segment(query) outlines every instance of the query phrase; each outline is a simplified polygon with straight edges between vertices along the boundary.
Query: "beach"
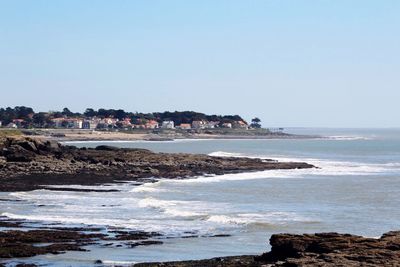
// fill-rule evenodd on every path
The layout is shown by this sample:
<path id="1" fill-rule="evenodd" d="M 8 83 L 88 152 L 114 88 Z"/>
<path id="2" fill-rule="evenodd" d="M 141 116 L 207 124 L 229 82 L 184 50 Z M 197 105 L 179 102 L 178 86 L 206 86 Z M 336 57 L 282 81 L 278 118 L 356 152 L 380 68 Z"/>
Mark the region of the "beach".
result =
<path id="1" fill-rule="evenodd" d="M 269 132 L 262 129 L 260 130 L 249 130 L 225 129 L 189 131 L 176 129 L 174 130 L 153 130 L 109 131 L 92 130 L 72 129 L 38 129 L 34 130 L 23 130 L 24 133 L 44 139 L 49 139 L 63 142 L 68 141 L 139 141 L 143 140 L 148 141 L 166 141 L 188 139 L 188 140 L 193 139 L 310 139 L 323 138 L 323 136 L 310 134 L 290 134 L 282 132 Z"/>

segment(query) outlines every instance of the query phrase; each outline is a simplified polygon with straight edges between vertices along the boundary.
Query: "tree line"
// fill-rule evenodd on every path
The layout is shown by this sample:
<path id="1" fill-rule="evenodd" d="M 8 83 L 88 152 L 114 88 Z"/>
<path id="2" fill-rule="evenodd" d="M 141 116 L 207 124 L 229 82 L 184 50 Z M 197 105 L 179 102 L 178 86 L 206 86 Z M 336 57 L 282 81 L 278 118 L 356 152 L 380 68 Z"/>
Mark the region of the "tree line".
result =
<path id="1" fill-rule="evenodd" d="M 115 118 L 121 120 L 128 118 L 132 123 L 136 123 L 142 121 L 154 120 L 160 123 L 167 120 L 173 121 L 177 125 L 184 123 L 191 123 L 197 120 L 214 121 L 218 121 L 221 123 L 231 123 L 239 121 L 245 121 L 240 115 L 209 115 L 202 113 L 191 111 L 177 111 L 171 112 L 167 111 L 163 112 L 143 113 L 135 112 L 128 112 L 122 109 L 107 109 L 101 108 L 97 110 L 88 107 L 83 113 L 73 112 L 66 108 L 61 111 L 39 112 L 35 112 L 31 107 L 17 106 L 13 108 L 9 107 L 5 108 L 0 108 L 0 121 L 5 125 L 16 119 L 22 119 L 27 124 L 43 125 L 51 123 L 51 119 L 58 118 L 79 118 L 83 119 L 96 117 L 101 118 Z"/>

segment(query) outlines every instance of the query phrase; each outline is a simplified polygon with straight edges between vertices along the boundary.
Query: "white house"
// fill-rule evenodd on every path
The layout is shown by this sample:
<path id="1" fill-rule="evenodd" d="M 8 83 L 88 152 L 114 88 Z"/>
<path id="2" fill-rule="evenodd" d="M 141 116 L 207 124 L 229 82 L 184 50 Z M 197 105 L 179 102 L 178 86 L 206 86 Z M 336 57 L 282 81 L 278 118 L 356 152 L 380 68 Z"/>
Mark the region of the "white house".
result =
<path id="1" fill-rule="evenodd" d="M 168 129 L 174 129 L 174 122 L 172 121 L 163 121 L 162 124 L 161 128 Z"/>
<path id="2" fill-rule="evenodd" d="M 218 126 L 220 122 L 218 121 L 210 121 L 206 123 L 205 128 L 210 129 L 212 129 L 218 127 Z"/>
<path id="3" fill-rule="evenodd" d="M 10 128 L 18 128 L 18 126 L 14 123 L 12 122 L 8 124 L 7 127 Z"/>
<path id="4" fill-rule="evenodd" d="M 80 129 L 81 129 L 83 125 L 83 121 L 78 119 L 76 119 L 72 121 L 73 128 Z"/>
<path id="5" fill-rule="evenodd" d="M 222 126 L 224 128 L 232 128 L 232 123 L 223 123 Z"/>

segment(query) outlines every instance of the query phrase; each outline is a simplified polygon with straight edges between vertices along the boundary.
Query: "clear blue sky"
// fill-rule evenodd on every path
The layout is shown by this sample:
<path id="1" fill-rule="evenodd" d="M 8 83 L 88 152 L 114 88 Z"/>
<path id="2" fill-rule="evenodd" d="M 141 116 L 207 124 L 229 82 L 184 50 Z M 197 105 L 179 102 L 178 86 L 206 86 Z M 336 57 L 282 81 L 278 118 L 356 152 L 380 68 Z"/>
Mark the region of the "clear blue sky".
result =
<path id="1" fill-rule="evenodd" d="M 50 0 L 44 1 L 0 0 L 0 107 L 26 105 L 42 111 L 61 109 L 66 106 L 75 111 L 83 111 L 87 107 L 121 108 L 131 111 L 193 110 L 207 113 L 226 114 L 241 114 L 247 119 L 258 115 L 267 126 L 400 127 L 400 1 L 338 0 L 303 1 L 265 0 L 256 1 L 244 0 L 159 1 L 155 0 L 129 1 Z"/>

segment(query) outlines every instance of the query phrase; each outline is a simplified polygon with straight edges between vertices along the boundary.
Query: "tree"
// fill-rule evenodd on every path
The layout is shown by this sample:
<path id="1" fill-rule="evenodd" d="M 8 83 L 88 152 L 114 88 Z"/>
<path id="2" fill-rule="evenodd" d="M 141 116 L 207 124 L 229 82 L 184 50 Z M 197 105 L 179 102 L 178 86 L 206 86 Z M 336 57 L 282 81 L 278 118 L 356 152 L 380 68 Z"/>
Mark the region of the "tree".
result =
<path id="1" fill-rule="evenodd" d="M 261 128 L 261 122 L 260 124 L 261 120 L 257 117 L 256 117 L 252 119 L 250 126 L 253 128 Z"/>
<path id="2" fill-rule="evenodd" d="M 69 109 L 65 107 L 62 112 L 63 115 L 68 117 L 72 117 L 74 115 Z"/>
<path id="3" fill-rule="evenodd" d="M 39 126 L 44 126 L 46 124 L 47 120 L 46 114 L 41 112 L 39 113 L 35 113 L 33 116 L 33 123 L 34 123 Z"/>
<path id="4" fill-rule="evenodd" d="M 87 108 L 85 112 L 84 113 L 85 116 L 88 117 L 93 117 L 97 115 L 97 112 L 92 108 Z"/>
<path id="5" fill-rule="evenodd" d="M 119 119 L 120 120 L 124 120 L 122 119 L 126 118 L 126 112 L 124 110 L 120 109 L 116 111 L 115 114 L 115 118 Z"/>

